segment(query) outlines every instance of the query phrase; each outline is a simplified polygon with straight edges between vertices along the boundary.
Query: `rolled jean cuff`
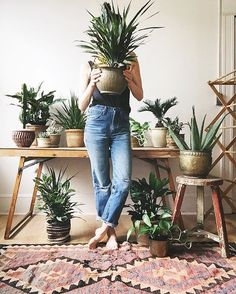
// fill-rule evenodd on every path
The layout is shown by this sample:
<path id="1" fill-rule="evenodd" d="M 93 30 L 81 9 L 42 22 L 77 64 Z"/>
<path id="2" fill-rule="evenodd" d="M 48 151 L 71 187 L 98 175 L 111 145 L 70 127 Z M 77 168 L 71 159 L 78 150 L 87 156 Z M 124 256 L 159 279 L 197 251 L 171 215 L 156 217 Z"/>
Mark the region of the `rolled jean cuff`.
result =
<path id="1" fill-rule="evenodd" d="M 104 223 L 110 227 L 114 228 L 118 225 L 116 224 L 114 224 L 106 221 L 101 218 L 99 219 L 104 222 Z"/>

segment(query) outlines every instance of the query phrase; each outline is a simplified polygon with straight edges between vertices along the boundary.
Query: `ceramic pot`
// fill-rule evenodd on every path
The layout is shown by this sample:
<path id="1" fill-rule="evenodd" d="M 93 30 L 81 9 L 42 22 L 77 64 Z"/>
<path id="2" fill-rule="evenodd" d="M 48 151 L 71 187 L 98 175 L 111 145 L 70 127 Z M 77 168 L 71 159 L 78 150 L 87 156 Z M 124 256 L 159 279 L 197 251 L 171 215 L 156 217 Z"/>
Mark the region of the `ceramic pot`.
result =
<path id="1" fill-rule="evenodd" d="M 65 130 L 66 136 L 66 140 L 68 148 L 69 147 L 83 147 L 84 145 L 84 130 L 80 129 L 68 129 L 70 130 Z"/>
<path id="2" fill-rule="evenodd" d="M 55 147 L 58 147 L 60 143 L 60 139 L 61 135 L 55 134 L 51 134 L 50 137 L 51 145 Z"/>
<path id="3" fill-rule="evenodd" d="M 47 128 L 47 126 L 43 125 L 32 125 L 28 124 L 30 125 L 26 125 L 26 129 L 31 130 L 35 132 L 35 139 L 31 145 L 32 146 L 37 146 L 37 142 L 38 134 L 41 132 L 45 132 Z"/>
<path id="4" fill-rule="evenodd" d="M 70 234 L 71 224 L 70 220 L 66 222 L 55 222 L 57 221 L 51 222 L 47 222 L 47 229 L 48 241 L 55 243 L 61 244 L 66 242 L 70 240 Z"/>
<path id="5" fill-rule="evenodd" d="M 166 257 L 168 253 L 168 240 L 154 240 L 150 239 L 150 254 L 151 252 L 152 256 L 161 257 Z"/>
<path id="6" fill-rule="evenodd" d="M 123 74 L 124 67 L 119 68 L 107 67 L 103 66 L 105 67 L 100 67 L 101 71 L 101 75 L 100 79 L 96 84 L 97 87 L 102 94 L 120 94 L 124 91 L 127 86 L 127 82 Z"/>
<path id="7" fill-rule="evenodd" d="M 152 143 L 154 147 L 163 148 L 165 148 L 167 143 L 166 140 L 167 128 L 165 127 L 159 127 L 151 130 L 151 135 Z"/>
<path id="8" fill-rule="evenodd" d="M 50 138 L 37 138 L 37 146 L 39 147 L 46 148 L 51 147 L 51 142 Z"/>
<path id="9" fill-rule="evenodd" d="M 12 131 L 12 138 L 15 143 L 18 147 L 30 147 L 35 138 L 35 132 L 31 130 L 23 129 L 21 130 L 16 130 Z"/>
<path id="10" fill-rule="evenodd" d="M 211 152 L 194 151 L 188 150 L 183 150 L 185 151 L 180 151 L 179 162 L 180 168 L 184 175 L 195 177 L 206 177 L 208 174 L 211 168 L 212 160 Z"/>

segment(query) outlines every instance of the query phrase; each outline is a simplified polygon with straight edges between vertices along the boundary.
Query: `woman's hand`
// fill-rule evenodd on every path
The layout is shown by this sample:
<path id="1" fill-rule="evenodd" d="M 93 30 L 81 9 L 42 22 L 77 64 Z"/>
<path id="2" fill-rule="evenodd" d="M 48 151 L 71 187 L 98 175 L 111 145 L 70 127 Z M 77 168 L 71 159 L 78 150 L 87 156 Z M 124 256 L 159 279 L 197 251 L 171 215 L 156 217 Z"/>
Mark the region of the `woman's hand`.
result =
<path id="1" fill-rule="evenodd" d="M 100 80 L 101 74 L 101 69 L 92 69 L 90 75 L 90 84 L 91 86 L 95 86 L 98 81 Z"/>
<path id="2" fill-rule="evenodd" d="M 140 73 L 139 64 L 137 60 L 131 64 L 129 68 L 123 71 L 123 74 L 127 82 L 128 86 L 128 87 L 132 93 L 132 94 L 136 99 L 140 101 L 143 97 L 143 93 L 141 77 Z"/>
<path id="3" fill-rule="evenodd" d="M 129 86 L 130 84 L 133 80 L 133 73 L 132 69 L 133 71 L 133 66 L 130 66 L 129 69 L 124 70 L 123 73 L 124 76 L 128 84 Z"/>

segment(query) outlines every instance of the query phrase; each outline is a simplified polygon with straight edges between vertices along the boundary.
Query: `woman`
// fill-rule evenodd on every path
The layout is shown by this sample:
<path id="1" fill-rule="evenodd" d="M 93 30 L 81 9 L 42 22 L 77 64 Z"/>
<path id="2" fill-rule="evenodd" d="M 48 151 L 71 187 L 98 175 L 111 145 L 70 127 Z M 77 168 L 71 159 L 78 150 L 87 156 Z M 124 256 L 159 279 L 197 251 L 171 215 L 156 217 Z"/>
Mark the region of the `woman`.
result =
<path id="1" fill-rule="evenodd" d="M 89 242 L 89 248 L 92 249 L 96 248 L 97 243 L 101 241 L 107 233 L 108 239 L 106 246 L 109 249 L 118 249 L 115 230 L 124 204 L 128 195 L 131 176 L 131 152 L 130 141 L 129 118 L 130 107 L 129 102 L 130 91 L 135 98 L 140 101 L 143 97 L 142 83 L 140 73 L 139 64 L 137 60 L 131 64 L 129 69 L 124 70 L 123 74 L 127 82 L 127 88 L 119 95 L 111 95 L 101 94 L 95 85 L 100 79 L 101 73 L 101 69 L 93 69 L 93 63 L 89 62 L 82 67 L 80 79 L 80 97 L 79 101 L 80 109 L 84 111 L 89 107 L 87 120 L 85 130 L 85 142 L 90 159 L 95 196 L 97 213 L 98 217 L 102 222 L 102 226 L 96 230 L 95 235 Z M 111 158 L 112 168 L 112 180 L 110 180 L 110 173 L 109 158 Z"/>

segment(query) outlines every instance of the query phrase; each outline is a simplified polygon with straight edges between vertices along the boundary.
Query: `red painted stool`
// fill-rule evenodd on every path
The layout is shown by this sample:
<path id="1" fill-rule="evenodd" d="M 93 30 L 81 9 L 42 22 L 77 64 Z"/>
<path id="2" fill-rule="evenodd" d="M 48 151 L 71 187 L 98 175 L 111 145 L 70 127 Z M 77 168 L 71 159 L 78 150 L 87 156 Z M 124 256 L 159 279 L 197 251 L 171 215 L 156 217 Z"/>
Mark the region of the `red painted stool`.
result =
<path id="1" fill-rule="evenodd" d="M 191 235 L 196 237 L 202 236 L 215 241 L 219 243 L 221 249 L 221 253 L 222 257 L 229 257 L 229 248 L 223 208 L 221 198 L 221 189 L 218 187 L 223 184 L 223 179 L 210 177 L 206 178 L 194 178 L 186 176 L 177 176 L 176 180 L 178 184 L 177 192 L 175 200 L 173 216 L 172 223 L 177 223 L 178 219 L 181 214 L 181 207 L 185 192 L 187 186 L 196 186 L 197 192 L 197 226 L 191 230 Z M 213 234 L 204 230 L 204 186 L 210 186 L 212 193 L 212 199 L 218 235 Z"/>

